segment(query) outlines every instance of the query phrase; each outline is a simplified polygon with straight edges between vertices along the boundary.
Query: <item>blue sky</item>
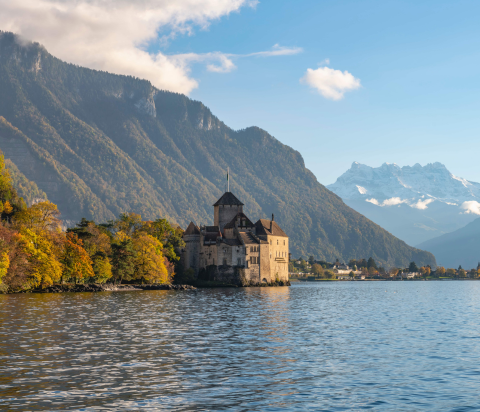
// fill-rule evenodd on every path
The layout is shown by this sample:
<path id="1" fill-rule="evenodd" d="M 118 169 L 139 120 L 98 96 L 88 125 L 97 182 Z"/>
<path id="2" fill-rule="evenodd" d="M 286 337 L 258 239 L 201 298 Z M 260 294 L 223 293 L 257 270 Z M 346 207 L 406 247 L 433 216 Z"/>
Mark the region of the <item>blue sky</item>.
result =
<path id="1" fill-rule="evenodd" d="M 159 88 L 185 93 L 207 105 L 225 123 L 235 129 L 257 125 L 301 153 L 309 167 L 323 184 L 333 183 L 355 160 L 375 167 L 387 162 L 402 165 L 425 164 L 438 161 L 444 163 L 453 174 L 480 183 L 480 169 L 475 165 L 480 147 L 479 131 L 480 1 L 302 0 L 119 0 L 0 0 L 0 29 L 12 31 L 43 44 L 54 56 L 84 66 L 148 79 Z M 336 96 L 323 95 L 310 85 L 324 85 L 324 80 L 316 75 L 334 75 L 351 86 Z"/>
<path id="2" fill-rule="evenodd" d="M 470 180 L 480 181 L 480 169 L 475 165 L 480 147 L 479 131 L 480 3 L 473 1 L 312 1 L 263 0 L 254 8 L 244 8 L 211 24 L 207 30 L 196 30 L 192 36 L 179 36 L 167 46 L 167 53 L 204 53 L 214 51 L 242 54 L 269 49 L 275 44 L 303 49 L 302 53 L 289 56 L 245 58 L 236 60 L 236 69 L 228 73 L 212 73 L 200 65 L 193 66 L 192 75 L 200 84 L 189 96 L 203 102 L 224 122 L 235 129 L 256 125 L 266 130 L 282 142 L 299 151 L 320 182 L 326 184 L 333 183 L 355 160 L 376 167 L 386 161 L 403 165 L 423 164 L 439 161 L 447 165 L 451 172 Z M 299 81 L 309 67 L 315 69 L 327 58 L 331 68 L 349 72 L 361 81 L 362 88 L 345 93 L 344 98 L 338 101 L 329 100 Z"/>

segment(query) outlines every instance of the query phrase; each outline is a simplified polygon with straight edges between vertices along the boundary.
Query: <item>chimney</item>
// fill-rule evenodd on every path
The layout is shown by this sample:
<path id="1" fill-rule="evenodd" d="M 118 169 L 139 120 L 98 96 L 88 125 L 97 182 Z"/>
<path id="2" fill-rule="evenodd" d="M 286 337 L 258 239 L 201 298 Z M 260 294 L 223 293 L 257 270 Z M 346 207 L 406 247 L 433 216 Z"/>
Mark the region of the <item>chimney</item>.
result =
<path id="1" fill-rule="evenodd" d="M 274 215 L 272 212 L 272 218 L 270 226 L 270 230 L 273 234 L 273 227 Z"/>

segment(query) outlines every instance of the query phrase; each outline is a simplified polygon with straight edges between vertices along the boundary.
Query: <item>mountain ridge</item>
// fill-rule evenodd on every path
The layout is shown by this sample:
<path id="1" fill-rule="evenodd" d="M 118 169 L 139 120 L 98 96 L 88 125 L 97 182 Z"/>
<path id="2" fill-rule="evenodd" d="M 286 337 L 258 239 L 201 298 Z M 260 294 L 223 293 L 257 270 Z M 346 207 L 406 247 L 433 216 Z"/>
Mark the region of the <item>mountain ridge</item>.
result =
<path id="1" fill-rule="evenodd" d="M 147 81 L 88 69 L 61 62 L 37 44 L 20 45 L 13 34 L 0 34 L 0 88 L 6 91 L 0 97 L 0 147 L 25 176 L 36 183 L 60 209 L 67 220 L 78 220 L 83 217 L 103 222 L 125 211 L 134 211 L 149 219 L 163 216 L 185 227 L 188 222 L 207 223 L 212 221 L 212 204 L 222 195 L 226 169 L 230 166 L 231 189 L 246 206 L 246 214 L 256 219 L 275 213 L 276 219 L 291 236 L 294 255 L 312 255 L 327 260 L 372 257 L 385 266 L 404 266 L 413 260 L 420 264 L 436 264 L 433 255 L 409 246 L 345 205 L 339 197 L 322 186 L 305 164 L 299 152 L 283 144 L 258 126 L 234 131 L 217 118 L 203 103 L 192 100 L 185 96 L 156 89 Z"/>
<path id="2" fill-rule="evenodd" d="M 376 168 L 354 162 L 349 170 L 340 176 L 335 183 L 327 186 L 331 190 L 341 197 L 345 203 L 408 243 L 416 245 L 440 235 L 459 229 L 475 219 L 480 213 L 480 184 L 453 175 L 442 163 L 436 162 L 422 166 L 418 163 L 413 166 L 401 166 L 385 163 Z"/>

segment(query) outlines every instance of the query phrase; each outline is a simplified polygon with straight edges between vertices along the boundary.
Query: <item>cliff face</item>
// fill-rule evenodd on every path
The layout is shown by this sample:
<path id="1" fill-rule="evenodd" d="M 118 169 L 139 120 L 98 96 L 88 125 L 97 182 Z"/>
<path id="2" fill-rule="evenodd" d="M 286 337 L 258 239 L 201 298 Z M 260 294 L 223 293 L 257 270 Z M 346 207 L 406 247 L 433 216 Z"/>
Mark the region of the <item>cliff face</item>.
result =
<path id="1" fill-rule="evenodd" d="M 277 220 L 291 238 L 292 254 L 332 260 L 372 256 L 384 265 L 404 265 L 413 260 L 422 264 L 434 264 L 434 256 L 408 246 L 344 204 L 340 198 L 318 183 L 314 175 L 306 168 L 300 154 L 257 127 L 234 131 L 217 118 L 201 103 L 178 94 L 157 90 L 147 81 L 95 71 L 64 63 L 52 56 L 38 44 L 20 45 L 13 34 L 0 33 L 0 147 L 26 177 L 35 182 L 61 210 L 65 219 L 77 220 L 82 217 L 104 221 L 126 211 L 134 211 L 146 218 L 166 217 L 184 226 L 191 220 L 200 223 L 213 221 L 212 205 L 224 191 L 226 168 L 230 167 L 232 192 L 245 203 L 245 212 L 254 220 L 275 214 Z"/>

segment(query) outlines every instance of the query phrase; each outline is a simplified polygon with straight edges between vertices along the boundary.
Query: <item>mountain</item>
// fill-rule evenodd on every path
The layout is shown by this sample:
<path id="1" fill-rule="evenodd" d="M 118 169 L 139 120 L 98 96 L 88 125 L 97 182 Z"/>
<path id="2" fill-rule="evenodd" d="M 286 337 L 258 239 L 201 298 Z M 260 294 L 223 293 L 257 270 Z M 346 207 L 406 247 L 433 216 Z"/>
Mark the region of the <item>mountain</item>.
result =
<path id="1" fill-rule="evenodd" d="M 305 166 L 302 155 L 257 127 L 234 131 L 214 116 L 207 107 L 182 95 L 156 89 L 148 81 L 96 71 L 65 63 L 52 56 L 40 44 L 20 42 L 12 33 L 2 33 L 0 39 L 0 148 L 27 178 L 35 182 L 60 209 L 64 219 L 72 222 L 84 217 L 103 222 L 125 211 L 135 211 L 148 220 L 162 216 L 185 227 L 190 220 L 198 223 L 211 223 L 213 219 L 212 206 L 224 191 L 226 169 L 230 167 L 231 189 L 246 205 L 245 210 L 251 219 L 269 217 L 273 211 L 276 220 L 290 236 L 293 256 L 313 256 L 327 260 L 373 257 L 384 266 L 404 266 L 412 261 L 422 264 L 436 264 L 433 255 L 409 246 L 344 204 L 340 198 L 325 188 Z"/>
<path id="2" fill-rule="evenodd" d="M 409 244 L 416 245 L 446 233 L 459 229 L 474 220 L 480 213 L 480 184 L 463 179 L 450 173 L 444 165 L 440 163 L 399 167 L 398 165 L 385 163 L 377 169 L 355 162 L 349 170 L 339 177 L 335 183 L 327 187 L 341 197 L 345 203 Z"/>
<path id="3" fill-rule="evenodd" d="M 424 242 L 419 246 L 434 253 L 438 260 L 438 264 L 447 268 L 458 268 L 460 264 L 465 269 L 476 268 L 480 260 L 480 218 L 478 218 L 464 227 L 455 231 Z"/>
<path id="4" fill-rule="evenodd" d="M 23 198 L 28 206 L 31 206 L 35 202 L 47 200 L 47 197 L 45 192 L 39 189 L 36 183 L 26 178 L 26 177 L 17 167 L 10 159 L 6 159 L 5 164 L 7 168 L 12 179 L 12 184 L 15 188 L 18 194 L 18 196 Z"/>

